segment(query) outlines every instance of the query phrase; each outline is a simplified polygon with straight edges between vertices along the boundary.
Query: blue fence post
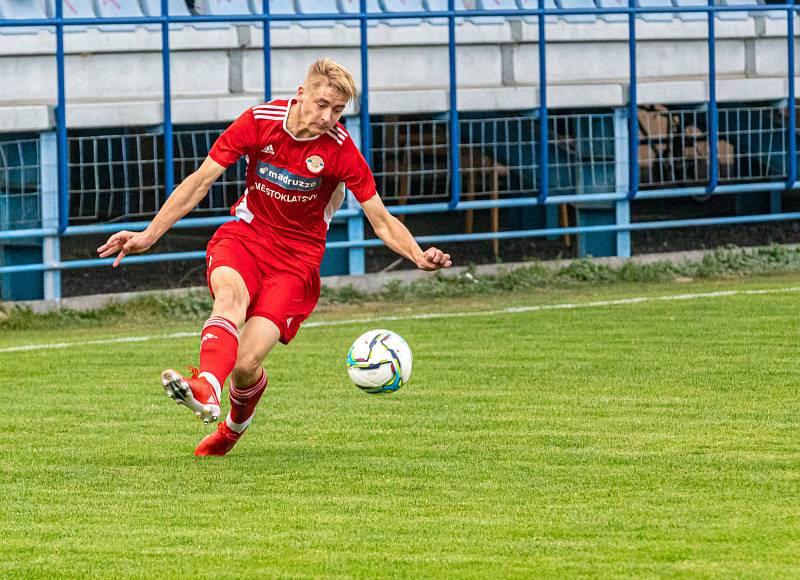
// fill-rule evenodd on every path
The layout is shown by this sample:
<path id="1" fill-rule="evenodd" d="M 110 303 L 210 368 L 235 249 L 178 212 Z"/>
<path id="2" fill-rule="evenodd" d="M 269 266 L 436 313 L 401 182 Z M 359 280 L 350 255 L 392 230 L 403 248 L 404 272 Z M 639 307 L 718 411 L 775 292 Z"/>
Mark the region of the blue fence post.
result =
<path id="1" fill-rule="evenodd" d="M 349 248 L 348 253 L 348 273 L 351 275 L 361 275 L 365 273 L 365 248 Z M 360 212 L 347 218 L 347 240 L 364 240 L 364 220 L 363 216 Z M 359 149 L 363 151 L 360 137 L 362 133 L 361 128 L 361 119 L 357 116 L 348 118 L 349 133 L 354 143 Z M 348 209 L 357 209 L 361 206 L 348 189 L 346 196 L 346 200 L 344 206 Z"/>
<path id="2" fill-rule="evenodd" d="M 58 149 L 57 136 L 55 132 L 47 132 L 40 135 L 39 144 L 39 154 L 41 221 L 42 229 L 59 229 Z M 43 283 L 44 299 L 56 301 L 61 300 L 61 271 L 56 269 L 44 270 Z M 43 237 L 42 259 L 45 265 L 51 266 L 60 263 L 60 237 L 56 235 Z"/>
<path id="3" fill-rule="evenodd" d="M 787 45 L 788 67 L 787 73 L 788 87 L 788 121 L 788 141 L 789 149 L 787 186 L 793 188 L 797 179 L 797 165 L 796 112 L 795 67 L 794 9 L 790 6 L 787 10 Z"/>
<path id="4" fill-rule="evenodd" d="M 348 131 L 354 143 L 364 156 L 367 162 L 371 167 L 371 126 L 369 116 L 369 74 L 367 5 L 366 0 L 360 0 L 359 10 L 361 83 L 361 89 L 359 105 L 359 115 L 348 118 Z M 365 249 L 361 247 L 348 249 L 348 274 L 353 275 L 361 275 L 365 273 Z M 364 217 L 359 213 L 347 218 L 347 239 L 360 241 L 364 239 Z M 357 209 L 361 207 L 348 189 L 346 196 L 346 201 L 344 205 L 348 209 Z"/>
<path id="5" fill-rule="evenodd" d="M 629 159 L 628 138 L 628 111 L 624 108 L 614 108 L 615 163 L 615 192 L 625 197 L 615 202 L 615 224 L 620 225 L 630 224 L 630 201 L 627 196 L 629 185 L 629 164 L 637 161 Z M 631 255 L 631 234 L 629 230 L 619 230 L 616 235 L 616 256 L 628 259 Z"/>
<path id="6" fill-rule="evenodd" d="M 162 73 L 163 95 L 164 138 L 165 190 L 165 197 L 169 197 L 175 185 L 174 171 L 173 128 L 171 114 L 171 80 L 168 0 L 161 0 L 161 8 L 165 21 L 161 23 L 162 51 Z"/>
<path id="7" fill-rule="evenodd" d="M 264 77 L 264 97 L 266 103 L 272 100 L 271 81 L 271 45 L 269 12 L 270 14 L 269 0 L 262 0 L 262 12 L 269 17 L 263 21 L 263 55 Z"/>
<path id="8" fill-rule="evenodd" d="M 708 166 L 710 171 L 708 191 L 709 195 L 716 190 L 718 183 L 718 120 L 716 90 L 716 73 L 715 14 L 713 10 L 715 0 L 708 0 L 708 40 L 709 94 L 708 123 L 709 155 Z"/>
<path id="9" fill-rule="evenodd" d="M 628 102 L 628 157 L 629 161 L 628 192 L 628 199 L 632 199 L 637 195 L 639 187 L 638 146 L 638 113 L 637 80 L 636 35 L 635 0 L 629 0 L 628 26 L 629 30 L 629 77 L 630 75 Z"/>
<path id="10" fill-rule="evenodd" d="M 549 148 L 547 90 L 546 47 L 545 11 L 545 0 L 538 0 L 538 8 L 540 12 L 537 19 L 538 41 L 539 87 L 539 171 L 540 191 L 538 197 L 539 203 L 545 203 L 549 193 Z"/>
<path id="11" fill-rule="evenodd" d="M 56 21 L 56 57 L 57 79 L 57 103 L 55 112 L 57 132 L 57 142 L 59 206 L 59 222 L 58 229 L 60 234 L 66 230 L 69 220 L 69 188 L 68 147 L 66 123 L 65 70 L 63 8 L 63 2 L 57 0 L 55 13 Z"/>
<path id="12" fill-rule="evenodd" d="M 451 194 L 449 204 L 450 209 L 458 206 L 461 194 L 460 187 L 460 127 L 457 96 L 458 89 L 457 82 L 457 62 L 455 28 L 455 0 L 448 0 L 448 43 L 449 73 L 449 99 L 450 169 Z"/>

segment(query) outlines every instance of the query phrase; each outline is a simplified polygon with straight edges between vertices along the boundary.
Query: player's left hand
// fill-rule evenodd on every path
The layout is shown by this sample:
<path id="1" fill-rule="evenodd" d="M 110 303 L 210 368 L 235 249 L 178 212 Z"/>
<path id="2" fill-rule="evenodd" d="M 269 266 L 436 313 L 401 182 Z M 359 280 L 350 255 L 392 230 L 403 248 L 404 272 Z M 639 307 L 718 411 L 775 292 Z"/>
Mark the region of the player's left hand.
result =
<path id="1" fill-rule="evenodd" d="M 452 261 L 450 255 L 443 252 L 437 248 L 431 247 L 420 254 L 416 259 L 416 264 L 418 268 L 427 271 L 434 271 L 443 268 L 448 268 L 452 266 Z"/>

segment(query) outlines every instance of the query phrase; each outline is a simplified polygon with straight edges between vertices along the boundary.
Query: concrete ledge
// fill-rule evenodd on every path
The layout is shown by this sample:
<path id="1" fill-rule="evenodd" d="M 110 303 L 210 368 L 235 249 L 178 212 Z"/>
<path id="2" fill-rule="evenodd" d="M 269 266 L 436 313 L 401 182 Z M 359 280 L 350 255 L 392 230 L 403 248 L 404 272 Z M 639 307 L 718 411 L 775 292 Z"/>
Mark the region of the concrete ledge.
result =
<path id="1" fill-rule="evenodd" d="M 112 100 L 114 101 L 70 102 L 66 108 L 66 121 L 69 128 L 95 128 L 146 125 L 156 125 L 163 122 L 163 107 L 160 102 L 152 100 Z"/>
<path id="2" fill-rule="evenodd" d="M 67 108 L 67 123 L 72 128 L 92 128 L 155 125 L 163 123 L 163 103 L 155 99 L 141 99 L 90 101 L 70 101 Z M 172 104 L 174 124 L 229 123 L 249 107 L 262 102 L 263 95 L 256 91 L 236 94 L 174 97 Z M 423 90 L 375 90 L 370 94 L 370 112 L 377 115 L 444 113 L 449 109 L 448 91 L 444 89 Z M 539 106 L 538 86 L 534 85 L 512 87 L 462 88 L 459 92 L 459 111 L 508 111 L 534 109 Z M 548 87 L 548 105 L 552 110 L 589 107 L 621 107 L 627 104 L 627 84 L 596 83 L 581 85 L 555 84 Z M 696 104 L 705 102 L 708 97 L 708 86 L 705 80 L 645 82 L 638 84 L 638 104 Z M 717 85 L 718 102 L 780 100 L 787 95 L 787 82 L 785 78 L 719 79 Z M 14 131 L 42 131 L 53 127 L 52 105 L 22 105 L 18 107 L 0 107 L 0 124 Z M 294 92 L 284 91 L 274 93 L 275 98 L 289 98 Z M 345 112 L 346 117 L 357 114 L 357 108 L 351 103 Z M 796 88 L 800 94 L 800 78 Z"/>
<path id="3" fill-rule="evenodd" d="M 683 81 L 649 82 L 637 84 L 637 104 L 660 104 L 664 103 L 677 104 L 685 104 L 705 102 L 708 97 L 708 86 L 705 80 L 687 80 Z"/>
<path id="4" fill-rule="evenodd" d="M 784 98 L 788 95 L 787 88 L 788 84 L 786 78 L 762 78 L 738 79 L 719 79 L 717 82 L 717 98 L 721 101 L 743 101 L 776 100 Z"/>
<path id="5" fill-rule="evenodd" d="M 52 113 L 52 108 L 47 105 L 21 105 L 19 106 L 8 106 L 0 107 L 0 125 L 3 131 L 11 132 L 36 131 L 46 131 L 55 125 Z"/>
<path id="6" fill-rule="evenodd" d="M 779 11 L 771 11 L 766 13 L 759 25 L 760 36 L 767 37 L 781 37 L 786 38 L 787 30 L 786 13 Z M 800 20 L 795 12 L 795 31 L 797 31 Z"/>
<path id="7" fill-rule="evenodd" d="M 419 113 L 434 113 L 449 110 L 449 102 L 448 91 L 443 89 L 436 90 L 377 91 L 370 91 L 370 98 L 369 105 L 371 114 L 402 114 L 414 112 Z"/>
<path id="8" fill-rule="evenodd" d="M 554 108 L 597 107 L 615 107 L 624 105 L 627 101 L 627 88 L 620 84 L 598 84 L 571 85 L 563 84 L 549 85 L 547 92 L 548 106 Z"/>

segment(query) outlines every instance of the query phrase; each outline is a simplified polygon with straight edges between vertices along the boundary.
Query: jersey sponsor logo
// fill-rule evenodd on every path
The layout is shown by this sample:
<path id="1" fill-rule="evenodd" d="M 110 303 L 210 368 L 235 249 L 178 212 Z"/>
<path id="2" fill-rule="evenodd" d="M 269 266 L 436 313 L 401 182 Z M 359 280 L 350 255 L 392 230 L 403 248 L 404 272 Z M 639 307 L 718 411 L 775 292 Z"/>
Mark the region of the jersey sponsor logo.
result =
<path id="1" fill-rule="evenodd" d="M 310 178 L 295 174 L 283 168 L 278 167 L 263 161 L 259 161 L 256 172 L 257 176 L 262 179 L 269 181 L 285 189 L 294 191 L 309 192 L 318 188 L 322 181 L 321 177 Z"/>
<path id="2" fill-rule="evenodd" d="M 324 167 L 324 163 L 321 157 L 317 155 L 313 155 L 306 160 L 307 169 L 313 173 L 317 173 L 321 172 Z"/>
<path id="3" fill-rule="evenodd" d="M 266 147 L 261 150 L 262 153 L 269 154 L 274 154 L 274 150 L 272 144 L 268 144 Z"/>
<path id="4" fill-rule="evenodd" d="M 253 184 L 253 188 L 269 197 L 282 202 L 291 203 L 305 203 L 313 201 L 317 198 L 317 194 L 315 193 L 307 195 L 289 194 L 280 192 L 270 188 L 263 183 L 257 182 Z"/>

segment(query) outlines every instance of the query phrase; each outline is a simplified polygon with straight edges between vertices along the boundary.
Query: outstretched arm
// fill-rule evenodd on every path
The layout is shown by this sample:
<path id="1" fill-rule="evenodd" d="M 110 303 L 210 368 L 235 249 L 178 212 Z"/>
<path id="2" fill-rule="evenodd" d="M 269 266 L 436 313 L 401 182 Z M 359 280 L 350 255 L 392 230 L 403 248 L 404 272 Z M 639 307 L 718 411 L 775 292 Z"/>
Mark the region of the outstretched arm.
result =
<path id="1" fill-rule="evenodd" d="M 185 179 L 181 183 L 173 192 L 145 230 L 141 232 L 133 232 L 124 230 L 114 234 L 101 246 L 97 250 L 100 257 L 106 257 L 118 253 L 112 267 L 117 267 L 125 255 L 145 252 L 153 245 L 179 220 L 187 214 L 207 195 L 208 191 L 213 184 L 226 169 L 207 156 L 201 166 Z"/>
<path id="2" fill-rule="evenodd" d="M 423 252 L 408 229 L 396 218 L 389 213 L 378 195 L 375 195 L 361 204 L 364 211 L 377 236 L 390 248 L 397 253 L 415 263 L 419 269 L 431 271 L 449 267 L 453 264 L 449 255 L 434 247 L 429 248 Z"/>

